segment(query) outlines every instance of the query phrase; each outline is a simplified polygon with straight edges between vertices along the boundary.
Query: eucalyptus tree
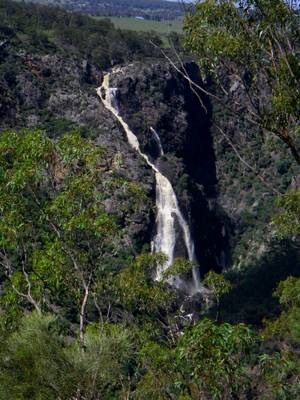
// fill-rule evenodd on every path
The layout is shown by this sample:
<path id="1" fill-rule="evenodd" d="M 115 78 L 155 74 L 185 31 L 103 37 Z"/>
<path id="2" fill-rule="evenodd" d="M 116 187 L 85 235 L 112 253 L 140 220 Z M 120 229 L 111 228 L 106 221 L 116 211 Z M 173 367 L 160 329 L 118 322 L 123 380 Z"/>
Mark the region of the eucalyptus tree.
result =
<path id="1" fill-rule="evenodd" d="M 120 231 L 114 214 L 106 211 L 105 200 L 121 187 L 122 192 L 127 191 L 124 179 L 106 171 L 109 170 L 109 158 L 101 148 L 73 133 L 64 136 L 55 143 L 38 131 L 26 130 L 21 132 L 8 131 L 1 134 L 0 143 L 0 261 L 5 282 L 5 290 L 1 302 L 11 304 L 16 311 L 22 307 L 34 308 L 39 314 L 45 310 L 57 312 L 62 309 L 76 307 L 79 320 L 79 333 L 82 349 L 84 345 L 84 329 L 87 304 L 98 282 L 106 278 L 109 271 L 109 263 L 105 261 L 115 255 L 120 247 Z"/>
<path id="2" fill-rule="evenodd" d="M 22 399 L 38 400 L 42 399 L 57 400 L 68 400 L 72 399 L 83 400 L 90 400 L 127 398 L 130 391 L 129 367 L 134 365 L 135 348 L 131 334 L 124 326 L 105 324 L 100 331 L 95 325 L 91 325 L 85 334 L 85 351 L 82 352 L 78 342 L 63 335 L 61 331 L 58 317 L 47 313 L 39 314 L 35 311 L 22 316 L 18 329 L 10 334 L 6 338 L 0 337 L 0 398 L 9 400 Z"/>
<path id="3" fill-rule="evenodd" d="M 217 310 L 216 316 L 216 320 L 217 322 L 219 318 L 220 306 L 220 300 L 222 296 L 229 293 L 232 288 L 232 286 L 230 282 L 221 274 L 219 274 L 213 271 L 209 271 L 205 276 L 203 281 L 203 285 L 207 287 L 211 292 L 214 298 L 214 300 L 216 304 Z"/>
<path id="4" fill-rule="evenodd" d="M 300 154 L 298 138 L 299 134 L 300 94 L 300 17 L 298 10 L 291 3 L 281 0 L 261 0 L 223 1 L 207 0 L 197 4 L 195 11 L 187 14 L 185 21 L 186 46 L 196 53 L 202 72 L 213 77 L 221 95 L 207 91 L 216 101 L 220 101 L 236 120 L 244 120 L 262 134 L 275 136 L 285 143 L 296 161 L 300 166 Z M 239 95 L 235 95 L 238 89 Z"/>

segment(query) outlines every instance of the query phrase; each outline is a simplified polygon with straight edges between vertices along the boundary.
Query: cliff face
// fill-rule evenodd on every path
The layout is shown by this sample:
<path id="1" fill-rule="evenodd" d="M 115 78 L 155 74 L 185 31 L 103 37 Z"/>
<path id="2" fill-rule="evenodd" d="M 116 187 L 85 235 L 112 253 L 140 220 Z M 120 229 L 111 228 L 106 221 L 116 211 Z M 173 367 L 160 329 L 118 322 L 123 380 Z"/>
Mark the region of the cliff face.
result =
<path id="1" fill-rule="evenodd" d="M 120 112 L 137 136 L 143 147 L 143 151 L 155 159 L 159 154 L 156 141 L 150 127 L 156 130 L 161 140 L 165 155 L 157 160 L 161 170 L 170 180 L 176 192 L 182 209 L 190 224 L 195 242 L 197 256 L 203 275 L 209 268 L 222 269 L 230 266 L 238 267 L 256 264 L 261 258 L 269 256 L 278 244 L 274 238 L 274 229 L 270 223 L 274 212 L 274 201 L 276 197 L 270 186 L 284 193 L 297 179 L 297 168 L 284 145 L 266 140 L 242 120 L 235 123 L 222 104 L 214 104 L 201 93 L 195 94 L 191 89 L 187 81 L 169 65 L 160 63 L 136 64 L 124 67 L 120 73 L 113 76 L 112 86 L 118 87 L 118 100 Z M 192 80 L 201 84 L 199 71 L 196 64 L 191 63 L 184 66 Z M 233 90 L 240 103 L 246 100 L 239 89 L 239 84 L 232 77 L 228 82 L 228 90 Z M 221 127 L 234 145 L 235 150 L 216 128 L 215 122 Z M 250 170 L 238 157 L 235 151 L 254 168 Z M 215 90 L 211 83 L 205 82 L 206 88 L 210 91 Z M 226 95 L 218 93 L 226 105 Z M 267 182 L 269 186 L 264 185 L 261 178 Z"/>
<path id="2" fill-rule="evenodd" d="M 124 138 L 124 134 L 120 126 L 103 106 L 96 94 L 96 88 L 101 84 L 102 74 L 98 68 L 87 61 L 74 58 L 64 58 L 59 55 L 36 55 L 8 47 L 1 65 L 5 72 L 0 80 L 0 129 L 13 128 L 36 127 L 44 130 L 47 135 L 54 138 L 73 130 L 79 131 L 83 136 L 91 138 L 94 142 L 105 147 L 110 162 L 107 169 L 107 174 L 117 173 L 126 179 L 140 184 L 148 200 L 138 210 L 117 192 L 106 207 L 117 214 L 120 225 L 124 233 L 124 246 L 129 247 L 132 254 L 137 254 L 145 244 L 150 243 L 152 231 L 154 199 L 154 178 L 146 164 L 131 149 Z"/>
<path id="3" fill-rule="evenodd" d="M 217 119 L 235 142 L 241 155 L 249 162 L 263 172 L 264 178 L 285 191 L 293 173 L 292 163 L 283 149 L 278 153 L 267 151 L 263 140 L 258 138 L 254 140 L 245 139 L 242 126 L 233 126 L 221 106 L 211 105 L 209 100 L 201 94 L 201 106 L 198 96 L 191 89 L 187 81 L 167 63 L 149 62 L 137 63 L 122 66 L 121 72 L 113 75 L 111 85 L 119 88 L 117 97 L 120 113 L 138 137 L 143 151 L 158 163 L 160 169 L 170 180 L 178 197 L 181 209 L 190 225 L 195 243 L 197 257 L 203 274 L 210 268 L 220 269 L 232 265 L 237 265 L 251 254 L 261 254 L 266 250 L 265 238 L 273 236 L 269 224 L 274 197 L 261 185 L 261 181 L 243 166 L 226 141 L 212 126 L 212 120 Z M 120 220 L 133 253 L 139 252 L 143 247 L 147 250 L 155 232 L 155 194 L 153 173 L 143 160 L 129 146 L 122 128 L 112 115 L 105 109 L 96 94 L 95 88 L 101 84 L 103 73 L 89 61 L 55 54 L 41 55 L 10 47 L 10 43 L 2 42 L 0 51 L 1 63 L 0 128 L 40 127 L 51 137 L 56 137 L 75 128 L 83 135 L 106 147 L 111 160 L 110 173 L 116 168 L 125 177 L 141 184 L 149 201 L 137 211 L 116 195 L 108 206 L 119 212 Z M 196 64 L 190 63 L 185 66 L 193 80 L 200 82 L 199 72 Z M 157 143 L 150 127 L 155 129 L 160 138 L 164 152 L 160 158 Z M 177 254 L 183 254 L 183 248 L 178 245 Z M 128 212 L 121 212 L 125 207 Z"/>
<path id="4" fill-rule="evenodd" d="M 195 241 L 197 257 L 203 273 L 209 268 L 228 265 L 228 239 L 223 217 L 219 217 L 215 191 L 216 179 L 215 160 L 210 125 L 211 112 L 209 102 L 203 98 L 207 111 L 199 106 L 199 101 L 183 77 L 166 64 L 158 63 L 135 63 L 122 68 L 122 73 L 115 76 L 114 86 L 118 87 L 118 101 L 121 114 L 138 137 L 144 151 L 154 159 L 158 156 L 157 143 L 149 127 L 154 127 L 160 137 L 165 155 L 158 160 L 161 171 L 169 178 L 177 194 L 181 208 L 189 223 Z M 98 68 L 87 61 L 74 58 L 63 58 L 59 55 L 34 55 L 22 50 L 16 51 L 8 46 L 3 53 L 5 73 L 1 81 L 0 111 L 1 115 L 0 128 L 40 127 L 50 136 L 55 137 L 73 129 L 79 130 L 82 135 L 92 138 L 97 143 L 105 146 L 112 159 L 112 164 L 121 171 L 125 178 L 141 183 L 149 200 L 147 205 L 120 218 L 128 233 L 127 238 L 135 252 L 148 245 L 155 232 L 155 202 L 154 179 L 152 172 L 142 159 L 131 149 L 119 124 L 102 105 L 94 89 L 101 84 L 103 74 Z M 198 80 L 198 68 L 191 63 L 187 67 L 194 78 Z M 111 207 L 117 209 L 122 208 L 118 199 L 112 199 Z M 178 254 L 182 253 L 179 245 Z"/>
<path id="5" fill-rule="evenodd" d="M 178 197 L 181 209 L 189 222 L 194 240 L 197 258 L 200 264 L 202 275 L 210 268 L 220 269 L 230 264 L 227 227 L 228 222 L 218 205 L 216 187 L 217 180 L 216 175 L 215 158 L 211 128 L 211 108 L 208 99 L 201 95 L 202 107 L 197 94 L 192 91 L 187 81 L 169 65 L 160 63 L 146 66 L 136 64 L 125 67 L 118 73 L 113 75 L 111 85 L 118 88 L 118 103 L 121 114 L 138 137 L 144 152 L 156 160 L 160 169 L 170 180 Z M 199 81 L 199 71 L 195 64 L 191 63 L 186 65 L 189 74 L 195 81 Z M 155 129 L 160 138 L 164 152 L 163 156 L 158 158 L 159 153 L 156 139 L 151 128 Z"/>

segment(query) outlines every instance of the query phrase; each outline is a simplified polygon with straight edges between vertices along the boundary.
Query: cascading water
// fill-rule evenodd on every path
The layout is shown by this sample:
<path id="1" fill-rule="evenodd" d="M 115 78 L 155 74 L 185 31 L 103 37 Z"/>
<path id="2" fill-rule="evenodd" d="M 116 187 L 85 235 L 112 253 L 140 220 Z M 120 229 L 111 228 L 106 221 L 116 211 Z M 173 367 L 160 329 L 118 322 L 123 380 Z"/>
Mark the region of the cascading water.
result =
<path id="1" fill-rule="evenodd" d="M 157 215 L 156 219 L 157 231 L 153 241 L 152 251 L 158 253 L 164 253 L 168 258 L 166 264 L 159 267 L 157 271 L 157 275 L 156 279 L 162 279 L 162 273 L 174 262 L 174 253 L 176 241 L 176 234 L 175 223 L 177 221 L 182 231 L 185 245 L 188 255 L 190 261 L 195 261 L 194 244 L 190 232 L 189 227 L 182 214 L 179 208 L 178 202 L 174 191 L 170 182 L 158 169 L 150 160 L 148 156 L 141 152 L 139 142 L 136 136 L 130 129 L 128 125 L 119 114 L 116 96 L 117 88 L 113 88 L 109 87 L 109 82 L 110 74 L 105 74 L 103 81 L 102 86 L 97 89 L 97 93 L 106 108 L 118 119 L 127 135 L 127 139 L 132 148 L 138 152 L 145 160 L 155 173 L 156 183 L 156 201 Z M 189 288 L 192 294 L 200 290 L 200 281 L 198 271 L 195 267 L 193 270 L 193 287 Z M 159 136 L 155 130 L 151 127 L 150 129 L 153 134 L 158 146 L 161 155 L 163 155 L 163 148 Z M 182 282 L 175 276 L 172 282 L 178 287 Z"/>
<path id="2" fill-rule="evenodd" d="M 159 149 L 159 154 L 160 156 L 164 155 L 164 153 L 162 145 L 160 138 L 158 134 L 153 127 L 150 127 L 150 131 L 152 132 L 156 142 Z"/>

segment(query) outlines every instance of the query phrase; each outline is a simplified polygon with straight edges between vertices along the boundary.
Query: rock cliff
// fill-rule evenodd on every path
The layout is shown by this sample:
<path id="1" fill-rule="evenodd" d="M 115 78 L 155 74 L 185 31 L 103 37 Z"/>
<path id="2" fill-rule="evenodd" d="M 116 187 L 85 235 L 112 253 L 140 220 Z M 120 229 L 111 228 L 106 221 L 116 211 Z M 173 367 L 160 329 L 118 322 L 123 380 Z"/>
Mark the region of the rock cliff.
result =
<path id="1" fill-rule="evenodd" d="M 144 152 L 154 159 L 158 158 L 159 151 L 155 137 L 151 128 L 155 130 L 161 139 L 164 155 L 157 160 L 160 169 L 170 180 L 179 199 L 180 205 L 191 226 L 196 249 L 196 253 L 202 275 L 210 268 L 220 269 L 230 264 L 227 227 L 228 221 L 218 205 L 216 187 L 217 182 L 213 141 L 211 130 L 211 107 L 208 99 L 201 94 L 196 95 L 191 89 L 186 79 L 166 63 L 159 62 L 146 65 L 140 64 L 133 64 L 122 68 L 119 74 L 114 74 L 111 85 L 118 88 L 118 101 L 120 112 L 138 137 Z M 191 78 L 199 83 L 199 70 L 195 63 L 190 63 L 184 66 Z M 202 107 L 197 96 L 201 96 Z"/>
<path id="2" fill-rule="evenodd" d="M 148 61 L 123 65 L 120 73 L 114 75 L 112 85 L 118 88 L 118 100 L 120 113 L 138 137 L 144 152 L 159 163 L 159 168 L 170 180 L 178 197 L 181 208 L 191 228 L 202 275 L 210 268 L 220 269 L 243 262 L 251 254 L 262 254 L 265 250 L 264 238 L 256 237 L 258 230 L 268 237 L 272 237 L 269 223 L 274 197 L 267 192 L 257 177 L 247 171 L 236 157 L 228 144 L 213 127 L 212 121 L 217 118 L 239 145 L 239 152 L 259 168 L 263 168 L 264 177 L 284 189 L 288 187 L 293 172 L 292 163 L 286 156 L 282 161 L 274 152 L 268 160 L 264 149 L 265 143 L 259 144 L 259 140 L 246 140 L 240 127 L 232 126 L 221 106 L 212 105 L 202 93 L 194 94 L 185 78 L 164 61 Z M 2 70 L 0 104 L 0 128 L 40 127 L 51 137 L 56 137 L 68 131 L 76 129 L 83 135 L 106 147 L 112 161 L 111 165 L 129 179 L 141 184 L 149 201 L 139 210 L 131 209 L 129 203 L 124 207 L 131 211 L 120 215 L 120 220 L 127 233 L 127 241 L 135 254 L 143 249 L 147 250 L 155 232 L 155 200 L 154 177 L 149 167 L 128 145 L 122 128 L 112 115 L 104 108 L 96 94 L 95 88 L 101 85 L 103 72 L 89 60 L 55 54 L 32 54 L 28 51 L 10 48 L 4 41 L 1 45 Z M 184 66 L 193 80 L 201 84 L 197 64 L 190 63 Z M 160 157 L 156 141 L 151 128 L 158 132 L 165 154 Z M 108 206 L 123 210 L 125 200 L 116 197 Z M 183 254 L 179 245 L 176 253 Z"/>
<path id="3" fill-rule="evenodd" d="M 145 164 L 132 150 L 124 139 L 123 131 L 115 120 L 104 108 L 96 94 L 96 87 L 100 85 L 102 78 L 102 73 L 95 65 L 91 65 L 88 61 L 71 58 L 63 58 L 58 55 L 33 55 L 24 51 L 14 52 L 10 51 L 5 60 L 7 65 L 12 65 L 13 69 L 3 75 L 1 82 L 0 109 L 0 129 L 34 127 L 42 129 L 51 137 L 57 137 L 69 131 L 76 130 L 86 137 L 93 139 L 95 143 L 104 146 L 111 161 L 107 173 L 112 173 L 118 169 L 118 174 L 133 182 L 139 183 L 149 200 L 140 209 L 135 209 L 118 192 L 107 206 L 117 212 L 119 216 L 119 221 L 125 232 L 125 245 L 130 247 L 133 254 L 140 252 L 143 246 L 150 243 L 153 218 L 154 178 Z"/>

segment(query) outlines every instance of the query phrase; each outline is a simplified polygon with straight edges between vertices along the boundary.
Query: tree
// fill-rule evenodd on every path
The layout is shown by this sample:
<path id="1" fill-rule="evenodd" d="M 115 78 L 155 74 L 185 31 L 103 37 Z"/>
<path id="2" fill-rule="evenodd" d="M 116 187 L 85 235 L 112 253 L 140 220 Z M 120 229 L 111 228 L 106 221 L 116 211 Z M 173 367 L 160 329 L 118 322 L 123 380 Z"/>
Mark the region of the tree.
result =
<path id="1" fill-rule="evenodd" d="M 279 209 L 273 218 L 273 223 L 275 223 L 278 237 L 299 236 L 300 232 L 300 189 L 293 191 L 281 196 L 277 198 L 277 205 Z"/>
<path id="2" fill-rule="evenodd" d="M 0 355 L 0 398 L 9 400 L 20 399 L 30 399 L 34 400 L 45 399 L 53 400 L 58 398 L 65 399 L 69 388 L 68 381 L 65 377 L 68 367 L 68 363 L 63 350 L 63 343 L 62 339 L 55 331 L 55 316 L 47 315 L 41 316 L 38 312 L 34 312 L 23 317 L 18 330 L 11 334 L 5 341 L 1 340 Z"/>
<path id="3" fill-rule="evenodd" d="M 90 326 L 86 335 L 86 349 L 83 353 L 78 343 L 62 335 L 60 331 L 58 318 L 53 315 L 34 312 L 24 315 L 18 329 L 5 340 L 1 339 L 0 359 L 0 398 L 9 400 L 22 399 L 30 399 L 34 400 L 45 399 L 56 399 L 67 400 L 75 398 L 79 400 L 88 399 L 93 400 L 119 398 L 127 398 L 130 385 L 130 366 L 134 365 L 134 359 L 135 349 L 130 332 L 121 325 L 105 325 L 100 328 L 95 325 Z"/>
<path id="4" fill-rule="evenodd" d="M 58 307 L 64 307 L 66 302 L 70 302 L 78 309 L 79 323 L 79 333 L 82 350 L 84 346 L 84 332 L 86 308 L 97 281 L 104 279 L 110 271 L 105 266 L 106 260 L 111 258 L 118 249 L 120 241 L 119 229 L 114 214 L 106 212 L 104 203 L 124 181 L 113 175 L 105 174 L 108 162 L 103 149 L 85 140 L 75 133 L 67 134 L 55 143 L 38 131 L 26 130 L 21 132 L 6 132 L 1 135 L 0 142 L 0 217 L 0 263 L 6 279 L 6 287 L 3 303 L 35 308 L 39 313 L 46 310 L 54 310 Z"/>
<path id="5" fill-rule="evenodd" d="M 180 399 L 185 400 L 208 399 L 225 399 L 240 398 L 249 391 L 250 385 L 247 368 L 250 368 L 251 351 L 255 348 L 257 338 L 251 330 L 244 324 L 233 325 L 227 324 L 218 325 L 209 319 L 205 318 L 198 323 L 184 329 L 178 335 L 174 343 L 150 340 L 145 341 L 138 354 L 143 372 L 135 391 L 136 399 L 156 399 L 167 400 Z"/>
<path id="6" fill-rule="evenodd" d="M 78 400 L 90 399 L 95 400 L 102 399 L 107 400 L 120 398 L 125 399 L 129 398 L 131 382 L 131 369 L 135 364 L 135 347 L 133 341 L 133 336 L 130 331 L 121 325 L 115 324 L 105 324 L 100 328 L 96 325 L 91 325 L 87 330 L 85 342 L 85 350 L 83 353 L 77 343 L 70 344 L 65 353 L 67 359 L 70 367 L 67 371 L 69 382 L 68 386 L 71 387 L 68 398 L 71 398 L 70 393 Z"/>
<path id="7" fill-rule="evenodd" d="M 170 290 L 168 290 L 163 282 L 158 282 L 153 280 L 157 267 L 165 262 L 165 256 L 161 254 L 151 255 L 153 254 L 141 254 L 126 268 L 121 271 L 116 279 L 115 285 L 121 305 L 127 310 L 134 315 L 142 314 L 151 316 L 153 318 L 159 316 L 160 312 L 168 310 L 175 299 L 174 293 Z"/>
<path id="8" fill-rule="evenodd" d="M 280 317 L 273 321 L 265 321 L 266 326 L 263 334 L 268 338 L 272 337 L 282 339 L 287 342 L 290 342 L 298 344 L 300 343 L 300 278 L 290 276 L 286 279 L 280 282 L 273 294 L 278 299 L 282 309 Z"/>
<path id="9" fill-rule="evenodd" d="M 226 280 L 224 276 L 213 271 L 209 271 L 205 276 L 203 281 L 203 285 L 207 287 L 212 293 L 215 299 L 217 308 L 216 321 L 218 320 L 219 316 L 220 302 L 220 298 L 224 295 L 230 292 L 232 286 L 228 280 Z"/>
<path id="10" fill-rule="evenodd" d="M 286 399 L 297 400 L 300 394 L 299 379 L 300 368 L 299 357 L 295 354 L 284 351 L 279 352 L 275 350 L 270 354 L 264 353 L 259 355 L 259 360 L 258 364 L 259 372 L 260 384 L 263 388 L 264 398 L 269 399 Z"/>
<path id="11" fill-rule="evenodd" d="M 290 276 L 285 280 L 280 282 L 273 294 L 278 299 L 282 309 L 279 317 L 274 320 L 270 320 L 264 321 L 265 326 L 261 333 L 264 340 L 263 352 L 259 356 L 259 363 L 260 373 L 266 392 L 270 394 L 268 398 L 284 398 L 295 399 L 299 398 L 300 392 L 299 380 L 300 366 L 299 354 L 296 352 L 300 342 L 300 278 Z M 271 353 L 270 348 L 273 350 Z"/>
<path id="12" fill-rule="evenodd" d="M 220 1 L 208 0 L 197 4 L 195 13 L 189 13 L 185 21 L 186 43 L 187 47 L 195 52 L 199 59 L 199 63 L 203 71 L 213 76 L 218 88 L 225 94 L 223 101 L 217 93 L 206 92 L 222 104 L 237 120 L 241 118 L 260 132 L 267 135 L 272 134 L 276 136 L 287 145 L 295 160 L 300 166 L 300 154 L 297 142 L 297 128 L 299 120 L 300 106 L 300 60 L 299 49 L 300 39 L 299 12 L 283 0 L 246 0 L 239 2 L 238 7 L 234 1 Z M 236 86 L 233 90 L 233 77 Z M 238 87 L 239 97 L 235 94 Z"/>
<path id="13" fill-rule="evenodd" d="M 208 398 L 219 399 L 226 399 L 239 398 L 239 391 L 246 391 L 248 385 L 247 374 L 245 368 L 249 361 L 248 356 L 255 343 L 255 337 L 249 328 L 243 324 L 234 325 L 226 324 L 218 325 L 207 319 L 203 319 L 188 331 L 179 339 L 177 347 L 177 368 L 181 374 L 181 378 L 178 383 L 181 387 L 182 392 L 190 396 L 190 399 Z"/>
<path id="14" fill-rule="evenodd" d="M 139 380 L 135 394 L 135 398 L 140 400 L 147 399 L 151 400 L 180 399 L 184 399 L 180 396 L 181 392 L 181 388 L 178 384 L 180 375 L 178 370 L 176 368 L 176 356 L 175 349 L 163 343 L 151 340 L 146 340 L 143 344 L 138 354 L 140 362 L 143 368 L 143 372 Z"/>
<path id="15" fill-rule="evenodd" d="M 166 279 L 170 278 L 173 276 L 179 276 L 184 275 L 190 272 L 191 272 L 192 269 L 196 267 L 195 263 L 181 257 L 176 257 L 172 265 L 167 268 L 163 273 L 163 278 Z"/>

